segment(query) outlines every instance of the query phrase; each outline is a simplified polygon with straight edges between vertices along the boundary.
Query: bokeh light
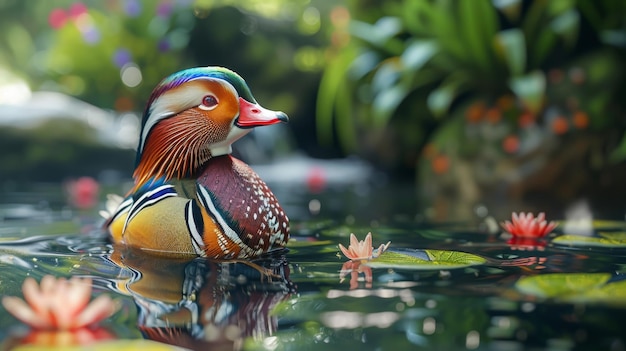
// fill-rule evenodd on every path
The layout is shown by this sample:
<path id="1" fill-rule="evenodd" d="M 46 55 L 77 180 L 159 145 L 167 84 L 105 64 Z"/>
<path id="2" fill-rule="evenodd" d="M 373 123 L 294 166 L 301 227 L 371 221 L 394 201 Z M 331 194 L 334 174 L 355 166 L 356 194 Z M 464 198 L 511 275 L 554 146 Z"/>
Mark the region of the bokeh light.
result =
<path id="1" fill-rule="evenodd" d="M 125 0 L 123 6 L 124 12 L 130 17 L 136 17 L 140 15 L 142 10 L 142 6 L 141 3 L 137 0 Z"/>
<path id="2" fill-rule="evenodd" d="M 67 16 L 64 10 L 58 8 L 51 11 L 48 18 L 49 25 L 54 29 L 59 29 L 64 26 L 67 21 Z"/>
<path id="3" fill-rule="evenodd" d="M 310 46 L 305 46 L 298 49 L 293 57 L 293 61 L 296 68 L 302 71 L 314 71 L 320 68 L 323 64 L 323 53 L 317 48 Z"/>
<path id="4" fill-rule="evenodd" d="M 514 153 L 518 151 L 519 149 L 520 143 L 519 138 L 515 135 L 510 135 L 503 139 L 502 145 L 504 150 L 508 153 Z"/>
<path id="5" fill-rule="evenodd" d="M 86 89 L 86 85 L 85 80 L 81 76 L 73 75 L 64 75 L 60 80 L 61 85 L 64 87 L 65 92 L 71 95 L 79 95 L 83 93 Z"/>
<path id="6" fill-rule="evenodd" d="M 76 17 L 74 21 L 75 25 L 82 35 L 86 43 L 91 44 L 97 44 L 101 39 L 101 34 L 97 27 L 96 27 L 93 19 L 89 13 L 85 12 Z"/>
<path id="7" fill-rule="evenodd" d="M 298 30 L 303 34 L 307 35 L 311 35 L 316 33 L 320 30 L 321 26 L 320 12 L 317 8 L 313 7 L 307 7 L 303 12 L 300 20 L 298 24 Z"/>
<path id="8" fill-rule="evenodd" d="M 0 104 L 19 104 L 24 102 L 28 100 L 31 96 L 31 91 L 27 83 L 14 77 L 12 77 L 4 72 L 0 69 L 0 77 L 3 83 L 0 86 Z"/>
<path id="9" fill-rule="evenodd" d="M 174 6 L 172 2 L 170 1 L 161 1 L 157 7 L 157 15 L 160 17 L 168 17 L 172 14 Z"/>
<path id="10" fill-rule="evenodd" d="M 73 19 L 76 19 L 82 15 L 87 13 L 88 9 L 86 5 L 80 2 L 78 2 L 71 5 L 68 12 L 70 17 Z"/>
<path id="11" fill-rule="evenodd" d="M 158 48 L 159 52 L 166 52 L 170 50 L 171 48 L 171 46 L 167 38 L 163 38 L 165 39 L 161 39 L 158 43 Z"/>
<path id="12" fill-rule="evenodd" d="M 122 67 L 120 71 L 120 77 L 124 85 L 132 88 L 137 86 L 141 83 L 143 79 L 141 71 L 137 65 L 133 62 L 129 62 Z"/>
<path id="13" fill-rule="evenodd" d="M 114 52 L 112 60 L 115 65 L 119 68 L 121 68 L 128 63 L 132 61 L 132 54 L 127 49 L 123 48 L 119 48 Z"/>

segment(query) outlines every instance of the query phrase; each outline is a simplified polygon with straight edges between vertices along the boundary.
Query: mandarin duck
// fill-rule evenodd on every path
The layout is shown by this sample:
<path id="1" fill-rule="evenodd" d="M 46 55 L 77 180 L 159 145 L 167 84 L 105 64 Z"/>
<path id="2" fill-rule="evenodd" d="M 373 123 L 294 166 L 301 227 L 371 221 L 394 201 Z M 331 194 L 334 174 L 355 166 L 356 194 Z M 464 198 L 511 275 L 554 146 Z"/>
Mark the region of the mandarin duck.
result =
<path id="1" fill-rule="evenodd" d="M 257 103 L 245 81 L 236 73 L 223 67 L 197 67 L 174 73 L 159 83 L 150 96 L 143 116 L 137 151 L 136 167 L 133 174 L 134 186 L 105 224 L 115 244 L 122 244 L 159 254 L 178 256 L 195 255 L 217 259 L 248 259 L 285 246 L 289 238 L 289 223 L 288 218 L 267 185 L 248 165 L 231 155 L 231 144 L 258 126 L 264 126 L 289 121 L 286 113 L 265 109 Z"/>

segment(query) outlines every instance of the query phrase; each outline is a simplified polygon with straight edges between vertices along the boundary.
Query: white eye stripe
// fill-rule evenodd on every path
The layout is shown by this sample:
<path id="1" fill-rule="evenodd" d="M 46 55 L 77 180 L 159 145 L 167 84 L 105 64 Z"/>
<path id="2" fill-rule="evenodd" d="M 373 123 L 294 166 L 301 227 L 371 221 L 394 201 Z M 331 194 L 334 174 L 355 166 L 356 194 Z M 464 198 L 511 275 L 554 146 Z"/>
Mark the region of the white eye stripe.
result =
<path id="1" fill-rule="evenodd" d="M 203 104 L 199 104 L 201 105 L 196 106 L 200 109 L 208 111 L 213 110 L 218 106 L 217 104 L 212 106 L 207 106 Z"/>

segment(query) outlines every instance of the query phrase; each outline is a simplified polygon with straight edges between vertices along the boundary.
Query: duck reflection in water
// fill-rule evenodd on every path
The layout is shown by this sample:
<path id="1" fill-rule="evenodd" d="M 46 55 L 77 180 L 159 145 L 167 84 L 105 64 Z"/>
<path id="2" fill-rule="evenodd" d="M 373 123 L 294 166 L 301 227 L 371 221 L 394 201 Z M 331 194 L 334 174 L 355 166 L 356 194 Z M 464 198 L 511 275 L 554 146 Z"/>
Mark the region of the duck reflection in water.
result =
<path id="1" fill-rule="evenodd" d="M 196 350 L 204 349 L 223 350 L 241 349 L 244 339 L 250 337 L 260 340 L 274 333 L 277 327 L 277 317 L 271 315 L 272 309 L 280 302 L 290 297 L 295 291 L 295 287 L 289 279 L 289 266 L 283 253 L 276 253 L 251 262 L 214 261 L 203 258 L 183 259 L 164 258 L 146 255 L 127 248 L 116 248 L 110 258 L 115 264 L 130 272 L 128 279 L 118 282 L 116 288 L 122 293 L 132 296 L 138 308 L 138 326 L 146 338 Z"/>

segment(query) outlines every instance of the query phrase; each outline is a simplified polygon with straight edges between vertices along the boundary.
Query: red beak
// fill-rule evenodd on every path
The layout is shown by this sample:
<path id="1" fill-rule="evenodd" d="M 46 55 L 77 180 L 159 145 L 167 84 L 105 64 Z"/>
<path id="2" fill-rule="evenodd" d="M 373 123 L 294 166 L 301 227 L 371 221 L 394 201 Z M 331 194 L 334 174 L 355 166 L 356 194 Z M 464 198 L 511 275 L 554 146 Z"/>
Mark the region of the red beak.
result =
<path id="1" fill-rule="evenodd" d="M 243 129 L 275 124 L 281 122 L 288 122 L 288 117 L 285 113 L 278 111 L 274 111 L 266 109 L 255 103 L 252 103 L 240 97 L 239 102 L 240 107 L 239 111 L 239 115 L 235 121 L 235 125 Z"/>

